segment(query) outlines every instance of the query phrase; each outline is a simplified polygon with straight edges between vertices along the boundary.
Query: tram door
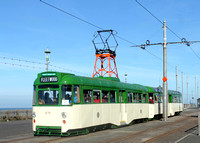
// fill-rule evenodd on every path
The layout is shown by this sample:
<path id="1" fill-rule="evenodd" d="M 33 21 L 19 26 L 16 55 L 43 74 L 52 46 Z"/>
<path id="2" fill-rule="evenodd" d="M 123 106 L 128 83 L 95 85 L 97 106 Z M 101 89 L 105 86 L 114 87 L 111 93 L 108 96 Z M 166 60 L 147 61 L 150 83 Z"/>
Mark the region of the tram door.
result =
<path id="1" fill-rule="evenodd" d="M 120 110 L 121 119 L 120 124 L 122 125 L 126 124 L 127 119 L 127 115 L 125 101 L 125 90 L 120 90 L 119 92 L 119 96 Z"/>

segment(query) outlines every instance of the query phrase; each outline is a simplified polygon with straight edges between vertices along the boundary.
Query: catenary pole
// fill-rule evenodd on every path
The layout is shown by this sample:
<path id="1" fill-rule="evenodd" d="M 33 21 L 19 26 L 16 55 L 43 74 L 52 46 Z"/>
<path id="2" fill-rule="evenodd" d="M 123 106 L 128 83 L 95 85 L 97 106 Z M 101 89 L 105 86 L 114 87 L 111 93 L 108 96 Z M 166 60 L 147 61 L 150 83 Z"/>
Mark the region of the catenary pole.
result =
<path id="1" fill-rule="evenodd" d="M 197 100 L 196 87 L 196 75 L 195 77 L 195 92 L 194 103 L 196 106 L 197 108 Z M 196 99 L 196 100 L 195 101 L 195 99 Z"/>
<path id="2" fill-rule="evenodd" d="M 167 121 L 168 115 L 168 109 L 167 105 L 168 101 L 167 94 L 168 96 L 167 84 L 167 46 L 166 42 L 167 44 L 166 40 L 167 42 L 166 33 L 166 20 L 164 20 L 163 27 L 164 31 L 163 29 L 163 42 L 164 40 L 163 45 L 163 121 Z M 165 78 L 166 80 L 164 80 Z"/>
<path id="3" fill-rule="evenodd" d="M 199 98 L 199 83 L 197 79 L 197 98 Z"/>
<path id="4" fill-rule="evenodd" d="M 176 91 L 178 91 L 178 82 L 177 79 L 178 81 L 177 69 L 177 65 L 176 67 Z"/>
<path id="5" fill-rule="evenodd" d="M 183 86 L 183 71 L 182 74 L 182 101 L 183 105 L 182 106 L 184 110 L 184 99 Z"/>
<path id="6" fill-rule="evenodd" d="M 189 101 L 188 88 L 188 76 L 187 79 L 187 104 L 189 108 Z"/>

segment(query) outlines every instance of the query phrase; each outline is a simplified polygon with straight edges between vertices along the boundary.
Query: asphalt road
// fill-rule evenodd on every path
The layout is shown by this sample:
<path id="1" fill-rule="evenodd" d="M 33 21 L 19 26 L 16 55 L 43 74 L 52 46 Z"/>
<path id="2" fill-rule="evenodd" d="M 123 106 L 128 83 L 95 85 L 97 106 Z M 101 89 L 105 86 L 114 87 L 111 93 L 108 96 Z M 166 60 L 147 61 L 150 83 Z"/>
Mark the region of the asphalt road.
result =
<path id="1" fill-rule="evenodd" d="M 0 143 L 10 142 L 23 143 L 29 143 L 62 142 L 69 142 L 73 143 L 75 142 L 80 143 L 101 142 L 103 143 L 108 142 L 108 143 L 112 142 L 114 143 L 119 142 L 119 143 L 133 142 L 160 143 L 175 143 L 173 142 L 180 143 L 200 143 L 200 136 L 197 135 L 197 114 L 200 110 L 198 109 L 185 110 L 182 115 L 169 118 L 167 122 L 165 122 L 158 120 L 148 122 L 134 125 L 126 127 L 115 129 L 110 129 L 97 132 L 91 133 L 87 135 L 71 137 L 60 137 L 38 136 L 34 137 L 32 130 L 32 120 L 11 121 L 9 122 L 0 122 Z"/>
<path id="2" fill-rule="evenodd" d="M 32 120 L 20 120 L 18 121 L 2 122 L 0 122 L 0 142 L 1 140 L 1 139 L 12 138 L 14 138 L 18 136 L 22 136 L 33 135 L 32 126 Z"/>

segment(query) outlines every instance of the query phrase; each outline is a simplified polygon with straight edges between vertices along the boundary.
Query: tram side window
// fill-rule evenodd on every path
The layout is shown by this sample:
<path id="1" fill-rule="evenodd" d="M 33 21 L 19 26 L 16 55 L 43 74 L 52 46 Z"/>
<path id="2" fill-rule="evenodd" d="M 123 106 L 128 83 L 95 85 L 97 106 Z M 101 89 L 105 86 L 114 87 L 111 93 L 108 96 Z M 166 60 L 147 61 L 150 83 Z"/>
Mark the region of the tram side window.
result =
<path id="1" fill-rule="evenodd" d="M 80 103 L 80 89 L 78 85 L 74 85 L 74 103 Z"/>
<path id="2" fill-rule="evenodd" d="M 158 102 L 157 95 L 155 95 L 154 98 L 156 100 L 154 100 L 156 104 Z"/>
<path id="3" fill-rule="evenodd" d="M 182 103 L 182 97 L 180 96 L 178 96 L 179 100 L 179 103 Z"/>
<path id="4" fill-rule="evenodd" d="M 140 92 L 138 95 L 139 99 L 139 103 L 142 103 L 142 94 Z"/>
<path id="5" fill-rule="evenodd" d="M 83 90 L 84 102 L 85 103 L 91 103 L 92 99 L 92 90 Z"/>
<path id="6" fill-rule="evenodd" d="M 133 93 L 133 102 L 136 103 L 137 103 L 137 93 Z"/>
<path id="7" fill-rule="evenodd" d="M 116 96 L 115 91 L 110 91 L 110 103 L 115 103 L 116 101 Z"/>
<path id="8" fill-rule="evenodd" d="M 158 102 L 161 103 L 162 103 L 162 96 L 158 96 Z"/>
<path id="9" fill-rule="evenodd" d="M 57 105 L 58 103 L 59 95 L 59 91 L 55 90 L 40 90 L 38 93 L 38 104 L 41 105 Z"/>
<path id="10" fill-rule="evenodd" d="M 104 103 L 108 103 L 109 99 L 109 91 L 102 91 L 102 102 Z"/>
<path id="11" fill-rule="evenodd" d="M 149 93 L 149 103 L 153 104 L 154 102 L 153 97 L 153 93 Z"/>
<path id="12" fill-rule="evenodd" d="M 100 97 L 101 91 L 99 90 L 93 90 L 94 103 L 101 103 L 101 95 Z"/>
<path id="13" fill-rule="evenodd" d="M 178 99 L 177 96 L 173 96 L 173 103 L 178 103 Z"/>
<path id="14" fill-rule="evenodd" d="M 63 85 L 62 88 L 62 105 L 70 105 L 72 102 L 72 86 L 70 85 Z"/>
<path id="15" fill-rule="evenodd" d="M 132 103 L 133 95 L 133 93 L 132 92 L 128 92 L 128 102 L 131 103 Z"/>
<path id="16" fill-rule="evenodd" d="M 33 105 L 35 105 L 36 101 L 36 96 L 35 98 L 36 94 L 36 86 L 34 86 L 33 89 Z"/>
<path id="17" fill-rule="evenodd" d="M 143 94 L 143 103 L 146 103 L 146 94 Z"/>

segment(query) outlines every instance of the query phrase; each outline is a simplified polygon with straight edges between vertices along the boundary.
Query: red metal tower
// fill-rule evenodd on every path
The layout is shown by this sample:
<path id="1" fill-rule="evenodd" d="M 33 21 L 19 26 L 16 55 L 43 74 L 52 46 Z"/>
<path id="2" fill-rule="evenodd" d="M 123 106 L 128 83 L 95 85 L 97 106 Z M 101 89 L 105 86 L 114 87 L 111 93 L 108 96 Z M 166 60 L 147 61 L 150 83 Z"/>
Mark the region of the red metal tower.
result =
<path id="1" fill-rule="evenodd" d="M 114 77 L 112 76 L 119 78 L 118 75 L 117 68 L 115 60 L 116 54 L 116 49 L 118 45 L 118 44 L 113 33 L 115 31 L 111 30 L 104 30 L 102 31 L 97 31 L 97 35 L 96 33 L 94 40 L 93 38 L 93 42 L 96 52 L 96 58 L 93 73 L 93 77 L 98 76 L 103 76 L 103 77 L 107 75 L 110 77 Z"/>

